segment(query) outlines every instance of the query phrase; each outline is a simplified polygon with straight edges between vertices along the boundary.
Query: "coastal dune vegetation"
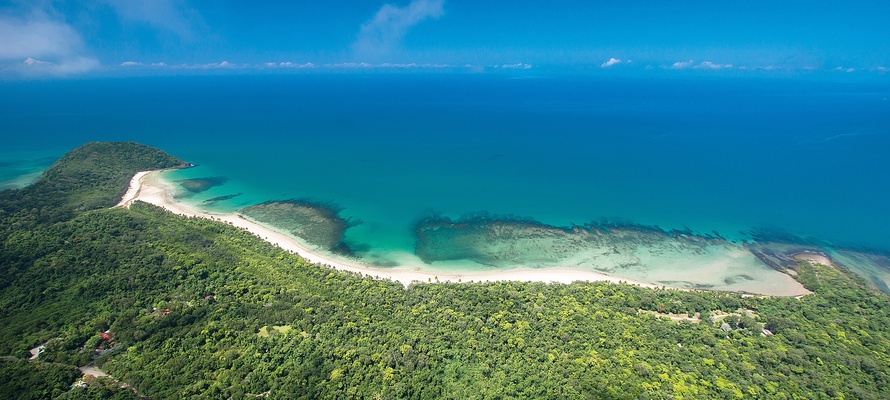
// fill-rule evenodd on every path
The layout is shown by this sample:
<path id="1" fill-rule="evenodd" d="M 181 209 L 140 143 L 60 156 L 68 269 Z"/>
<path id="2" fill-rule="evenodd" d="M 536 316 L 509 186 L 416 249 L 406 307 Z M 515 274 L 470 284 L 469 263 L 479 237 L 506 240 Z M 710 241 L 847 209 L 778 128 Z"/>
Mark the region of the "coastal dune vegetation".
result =
<path id="1" fill-rule="evenodd" d="M 185 163 L 160 151 L 133 143 L 90 143 L 70 152 L 27 188 L 0 192 L 0 390 L 2 398 L 256 398 L 622 398 L 630 399 L 765 398 L 890 398 L 890 326 L 888 297 L 845 268 L 800 260 L 786 268 L 812 293 L 801 298 L 752 296 L 726 292 L 661 289 L 603 282 L 552 284 L 539 282 L 417 283 L 408 286 L 316 265 L 225 222 L 176 215 L 150 204 L 135 202 L 128 208 L 114 208 L 136 171 L 178 167 Z M 74 367 L 98 368 L 111 376 L 75 384 L 80 375 Z M 42 352 L 33 360 L 30 350 L 42 345 Z"/>

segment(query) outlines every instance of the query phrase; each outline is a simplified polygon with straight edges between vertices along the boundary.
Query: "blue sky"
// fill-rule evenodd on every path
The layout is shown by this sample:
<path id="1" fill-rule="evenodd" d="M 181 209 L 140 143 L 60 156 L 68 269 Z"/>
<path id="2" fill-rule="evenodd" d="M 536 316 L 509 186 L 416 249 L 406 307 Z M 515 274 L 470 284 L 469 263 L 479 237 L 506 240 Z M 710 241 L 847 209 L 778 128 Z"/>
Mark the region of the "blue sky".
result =
<path id="1" fill-rule="evenodd" d="M 586 71 L 592 73 L 727 73 L 798 74 L 815 72 L 890 77 L 890 1 L 679 1 L 634 0 L 605 2 L 560 0 L 537 2 L 476 0 L 304 1 L 158 0 L 34 0 L 0 2 L 0 77 L 74 77 L 88 75 L 153 74 L 216 71 L 252 71 L 369 69 L 437 69 L 453 71 L 482 71 L 503 68 L 542 71 Z"/>

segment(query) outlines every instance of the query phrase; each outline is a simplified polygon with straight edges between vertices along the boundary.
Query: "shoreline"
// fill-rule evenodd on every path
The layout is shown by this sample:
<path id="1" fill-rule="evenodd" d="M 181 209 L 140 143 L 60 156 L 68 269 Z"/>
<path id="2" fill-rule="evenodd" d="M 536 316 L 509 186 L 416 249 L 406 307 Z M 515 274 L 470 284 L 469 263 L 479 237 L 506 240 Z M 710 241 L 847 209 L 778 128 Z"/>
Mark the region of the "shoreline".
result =
<path id="1" fill-rule="evenodd" d="M 248 231 L 260 238 L 287 251 L 294 253 L 312 263 L 324 265 L 337 270 L 353 272 L 378 279 L 389 279 L 400 283 L 407 287 L 412 283 L 445 282 L 459 283 L 511 281 L 555 283 L 567 284 L 578 281 L 605 281 L 613 283 L 626 283 L 649 288 L 659 288 L 663 286 L 613 276 L 593 271 L 588 271 L 565 268 L 554 268 L 536 269 L 520 268 L 497 271 L 473 271 L 461 272 L 425 271 L 417 267 L 374 268 L 346 260 L 339 260 L 312 250 L 291 236 L 254 221 L 240 214 L 217 214 L 200 211 L 172 198 L 173 187 L 157 175 L 163 171 L 143 171 L 135 174 L 131 180 L 129 188 L 121 200 L 115 207 L 129 208 L 132 203 L 138 200 L 163 208 L 175 214 L 217 220 Z"/>
<path id="2" fill-rule="evenodd" d="M 128 208 L 138 197 L 142 186 L 142 182 L 144 177 L 152 171 L 142 171 L 136 173 L 131 179 L 128 189 L 123 196 L 120 202 L 116 204 L 113 208 L 119 207 L 123 207 Z"/>
<path id="3" fill-rule="evenodd" d="M 174 199 L 175 187 L 160 176 L 163 170 L 138 172 L 132 178 L 128 189 L 117 207 L 128 207 L 137 200 L 152 204 L 179 215 L 217 220 L 248 231 L 258 237 L 284 250 L 298 255 L 311 263 L 323 265 L 336 270 L 346 271 L 377 279 L 388 279 L 407 287 L 414 283 L 477 283 L 507 281 L 569 284 L 575 282 L 598 282 L 625 283 L 647 288 L 668 288 L 676 290 L 688 291 L 693 289 L 662 284 L 657 284 L 605 274 L 597 271 L 558 266 L 537 269 L 529 268 L 517 268 L 488 271 L 447 271 L 427 269 L 422 266 L 406 264 L 398 267 L 388 268 L 373 267 L 313 250 L 297 238 L 264 225 L 236 212 L 226 214 L 201 211 L 186 203 Z M 722 290 L 733 293 L 786 297 L 800 297 L 812 293 L 791 277 L 783 274 L 795 283 L 796 288 L 762 288 L 758 290 Z"/>

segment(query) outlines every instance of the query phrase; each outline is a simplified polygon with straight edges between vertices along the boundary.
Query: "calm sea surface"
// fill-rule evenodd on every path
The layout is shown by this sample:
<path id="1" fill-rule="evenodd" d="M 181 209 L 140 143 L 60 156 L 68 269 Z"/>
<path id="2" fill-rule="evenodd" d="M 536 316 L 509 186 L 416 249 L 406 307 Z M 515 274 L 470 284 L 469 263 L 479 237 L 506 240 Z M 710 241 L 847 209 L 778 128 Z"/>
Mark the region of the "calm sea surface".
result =
<path id="1" fill-rule="evenodd" d="M 411 251 L 415 243 L 413 228 L 417 220 L 434 212 L 454 218 L 477 212 L 525 217 L 558 226 L 608 219 L 669 228 L 684 228 L 742 240 L 750 229 L 770 228 L 840 244 L 890 250 L 890 85 L 758 79 L 674 80 L 664 79 L 512 78 L 502 75 L 408 75 L 374 74 L 139 78 L 0 83 L 0 123 L 3 143 L 0 155 L 0 188 L 21 185 L 66 151 L 89 140 L 136 141 L 155 146 L 199 166 L 172 174 L 171 178 L 226 177 L 226 183 L 186 199 L 197 204 L 213 197 L 240 194 L 211 207 L 228 211 L 267 200 L 297 198 L 314 200 L 343 208 L 342 215 L 363 221 L 347 231 L 347 244 L 362 251 Z"/>

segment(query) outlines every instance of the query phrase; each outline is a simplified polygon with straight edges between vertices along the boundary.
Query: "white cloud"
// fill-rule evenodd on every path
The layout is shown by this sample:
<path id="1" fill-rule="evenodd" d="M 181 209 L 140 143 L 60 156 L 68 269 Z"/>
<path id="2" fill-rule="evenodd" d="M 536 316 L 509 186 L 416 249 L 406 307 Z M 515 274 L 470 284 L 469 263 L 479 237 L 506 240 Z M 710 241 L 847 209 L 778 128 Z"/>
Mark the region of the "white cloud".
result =
<path id="1" fill-rule="evenodd" d="M 324 66 L 328 68 L 345 68 L 349 69 L 354 68 L 371 68 L 375 65 L 363 62 L 359 63 L 353 62 L 349 62 L 347 63 L 341 63 L 325 64 Z"/>
<path id="2" fill-rule="evenodd" d="M 436 69 L 449 68 L 453 66 L 446 64 L 439 64 L 425 63 L 421 64 L 413 63 L 384 63 L 379 65 L 379 67 L 386 68 L 399 68 L 403 69 L 408 68 L 423 68 Z"/>
<path id="3" fill-rule="evenodd" d="M 151 66 L 156 67 L 165 67 L 168 65 L 164 62 L 158 62 L 156 63 L 152 63 Z"/>
<path id="4" fill-rule="evenodd" d="M 839 66 L 834 69 L 835 71 L 851 73 L 849 72 L 854 72 L 858 69 L 851 67 L 847 67 Z"/>
<path id="5" fill-rule="evenodd" d="M 122 20 L 146 23 L 156 28 L 172 32 L 183 38 L 191 38 L 193 31 L 193 24 L 192 20 L 196 18 L 196 12 L 185 6 L 184 2 L 171 0 L 105 0 L 117 13 Z"/>
<path id="6" fill-rule="evenodd" d="M 716 64 L 709 61 L 705 61 L 693 67 L 693 68 L 700 69 L 718 70 L 721 69 L 732 69 L 734 65 L 730 64 Z"/>
<path id="7" fill-rule="evenodd" d="M 692 67 L 694 65 L 694 61 L 692 60 L 688 60 L 690 61 L 682 62 L 677 62 L 673 63 L 670 67 L 672 69 L 684 69 Z"/>
<path id="8" fill-rule="evenodd" d="M 79 34 L 62 21 L 53 21 L 44 16 L 38 16 L 35 18 L 23 19 L 0 17 L 0 38 L 0 59 L 19 59 L 27 57 L 52 57 L 70 55 L 75 53 L 82 48 L 83 44 Z"/>
<path id="9" fill-rule="evenodd" d="M 36 65 L 47 65 L 51 64 L 51 63 L 44 61 L 35 59 L 31 57 L 27 57 L 23 62 L 24 64 L 29 66 Z"/>
<path id="10" fill-rule="evenodd" d="M 352 62 L 348 63 L 341 63 L 325 64 L 324 68 L 345 69 L 357 69 L 361 68 L 368 69 L 432 69 L 455 68 L 455 65 L 445 64 L 421 63 L 423 64 L 413 63 L 369 63 L 363 62 L 359 63 Z M 315 65 L 311 63 L 296 66 L 299 67 L 304 67 L 315 68 Z M 467 63 L 466 67 L 469 68 L 473 66 Z"/>
<path id="11" fill-rule="evenodd" d="M 129 61 L 125 61 L 120 64 L 120 66 L 125 67 L 139 66 L 143 65 L 143 64 L 139 62 Z"/>
<path id="12" fill-rule="evenodd" d="M 768 65 L 766 66 L 741 66 L 737 67 L 738 70 L 743 71 L 775 71 L 781 69 L 781 67 L 773 65 Z M 732 65 L 730 64 L 726 64 L 730 66 Z"/>
<path id="13" fill-rule="evenodd" d="M 60 77 L 88 72 L 99 67 L 99 62 L 93 58 L 78 56 L 64 58 L 61 61 L 55 62 L 40 60 L 29 57 L 17 66 L 13 66 L 13 69 L 22 74 L 28 76 L 49 76 Z"/>
<path id="14" fill-rule="evenodd" d="M 622 60 L 615 58 L 610 58 L 609 60 L 601 64 L 601 68 L 608 68 L 621 63 L 623 61 Z"/>
<path id="15" fill-rule="evenodd" d="M 687 61 L 680 61 L 676 62 L 669 66 L 663 66 L 662 68 L 672 69 L 677 70 L 682 70 L 692 68 L 692 69 L 709 70 L 713 70 L 730 69 L 734 68 L 734 64 L 720 64 L 709 61 L 705 61 L 697 64 L 692 60 Z M 747 69 L 747 67 L 740 67 L 740 69 Z"/>
<path id="16" fill-rule="evenodd" d="M 311 62 L 307 62 L 302 64 L 297 64 L 289 61 L 287 62 L 278 62 L 280 63 L 268 62 L 264 64 L 268 68 L 314 68 L 317 66 Z"/>
<path id="17" fill-rule="evenodd" d="M 400 45 L 403 38 L 411 27 L 429 18 L 438 18 L 444 14 L 443 6 L 444 0 L 414 0 L 405 7 L 398 7 L 391 4 L 384 5 L 371 20 L 361 26 L 356 42 L 351 46 L 358 57 L 375 59 L 388 56 Z"/>
<path id="18" fill-rule="evenodd" d="M 229 62 L 225 60 L 218 63 L 201 64 L 190 66 L 190 67 L 202 69 L 215 69 L 219 68 L 223 69 L 232 68 L 239 68 L 240 66 Z"/>
<path id="19" fill-rule="evenodd" d="M 383 68 L 415 68 L 419 66 L 418 64 L 414 63 L 383 63 L 379 65 L 379 66 Z"/>
<path id="20" fill-rule="evenodd" d="M 0 67 L 5 63 L 9 70 L 25 75 L 32 76 L 46 75 L 51 76 L 62 76 L 86 72 L 99 67 L 99 63 L 95 58 L 85 55 L 84 45 L 80 34 L 63 21 L 56 20 L 38 10 L 32 10 L 27 17 L 0 16 Z"/>
<path id="21" fill-rule="evenodd" d="M 180 69 L 204 70 L 217 69 L 231 69 L 248 68 L 253 66 L 246 64 L 240 65 L 231 63 L 227 61 L 222 61 L 217 63 L 195 64 L 179 64 L 171 66 L 169 68 Z M 168 65 L 164 63 L 156 63 L 151 66 L 161 67 L 165 67 Z"/>
<path id="22" fill-rule="evenodd" d="M 500 66 L 501 68 L 510 69 L 530 69 L 533 67 L 529 64 L 521 63 L 517 63 L 515 64 L 504 64 Z"/>
<path id="23" fill-rule="evenodd" d="M 877 69 L 880 72 L 886 72 L 890 71 L 890 68 L 885 67 L 881 66 L 878 66 Z"/>

